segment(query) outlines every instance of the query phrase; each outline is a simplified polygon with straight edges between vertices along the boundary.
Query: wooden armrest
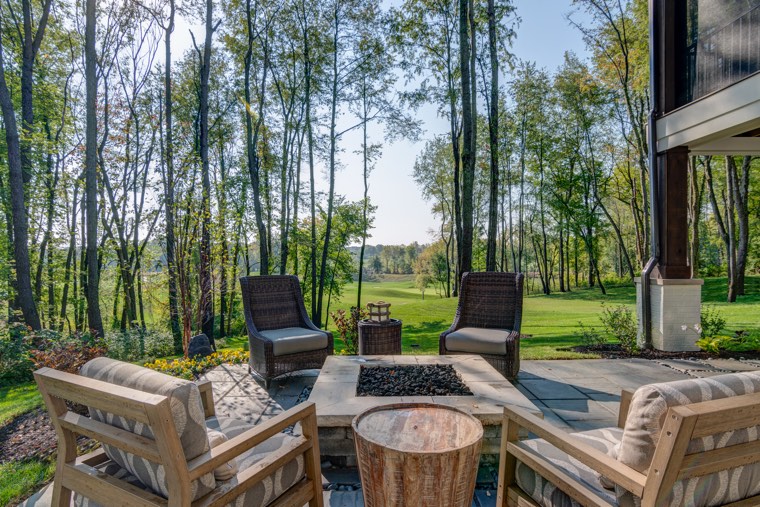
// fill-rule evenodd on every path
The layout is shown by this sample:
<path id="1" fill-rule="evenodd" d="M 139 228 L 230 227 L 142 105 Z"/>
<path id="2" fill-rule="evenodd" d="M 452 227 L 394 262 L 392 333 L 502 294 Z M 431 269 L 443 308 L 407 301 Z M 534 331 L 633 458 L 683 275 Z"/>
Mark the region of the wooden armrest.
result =
<path id="1" fill-rule="evenodd" d="M 314 402 L 304 402 L 268 420 L 213 448 L 207 453 L 188 462 L 188 467 L 191 481 L 211 471 L 247 451 L 290 426 L 309 417 L 313 418 L 314 425 L 316 422 L 316 411 Z M 307 434 L 316 435 L 316 430 Z"/>
<path id="2" fill-rule="evenodd" d="M 197 383 L 200 392 L 202 405 L 204 410 L 204 416 L 207 420 L 207 418 L 215 416 L 215 410 L 214 403 L 212 386 L 212 382 L 208 380 L 204 380 Z"/>
<path id="3" fill-rule="evenodd" d="M 523 409 L 515 407 L 504 407 L 505 418 L 528 430 L 601 474 L 636 495 L 641 497 L 646 480 L 646 476 L 587 444 L 574 436 L 554 427 L 549 423 L 535 416 Z M 518 442 L 508 442 L 507 451 L 524 446 Z M 546 461 L 547 466 L 555 467 L 550 462 Z"/>
<path id="4" fill-rule="evenodd" d="M 619 409 L 618 420 L 617 424 L 620 429 L 624 428 L 630 407 L 630 405 L 634 392 L 634 391 L 627 389 L 622 389 L 620 397 L 620 404 Z"/>

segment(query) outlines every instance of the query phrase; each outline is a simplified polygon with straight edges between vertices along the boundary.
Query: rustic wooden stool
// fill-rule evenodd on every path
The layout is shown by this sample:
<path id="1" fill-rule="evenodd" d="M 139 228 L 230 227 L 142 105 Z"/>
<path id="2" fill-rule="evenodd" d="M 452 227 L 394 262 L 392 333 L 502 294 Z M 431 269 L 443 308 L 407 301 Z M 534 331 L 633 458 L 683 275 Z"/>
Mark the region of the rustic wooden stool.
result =
<path id="1" fill-rule="evenodd" d="M 481 423 L 473 416 L 457 409 L 441 405 L 422 403 L 401 403 L 371 408 L 355 417 L 352 424 L 365 503 L 365 507 L 471 507 L 482 443 L 483 431 Z"/>

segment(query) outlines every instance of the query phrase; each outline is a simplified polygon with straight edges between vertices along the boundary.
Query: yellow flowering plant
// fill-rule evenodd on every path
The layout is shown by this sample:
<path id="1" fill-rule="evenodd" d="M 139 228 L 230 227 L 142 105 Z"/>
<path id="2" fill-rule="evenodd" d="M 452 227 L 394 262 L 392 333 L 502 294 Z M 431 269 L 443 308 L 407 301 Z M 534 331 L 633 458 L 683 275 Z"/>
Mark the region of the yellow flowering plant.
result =
<path id="1" fill-rule="evenodd" d="M 248 353 L 240 349 L 224 349 L 213 353 L 208 356 L 192 358 L 179 358 L 174 360 L 158 359 L 143 366 L 170 375 L 189 380 L 195 380 L 207 371 L 222 364 L 242 364 L 248 362 Z"/>

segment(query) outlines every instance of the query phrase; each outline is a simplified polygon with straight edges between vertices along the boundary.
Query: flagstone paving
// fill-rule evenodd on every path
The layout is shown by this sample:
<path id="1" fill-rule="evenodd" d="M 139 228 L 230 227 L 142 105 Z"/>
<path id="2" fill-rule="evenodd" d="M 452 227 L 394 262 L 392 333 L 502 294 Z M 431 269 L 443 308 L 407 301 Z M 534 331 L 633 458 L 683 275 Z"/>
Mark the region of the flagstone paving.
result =
<path id="1" fill-rule="evenodd" d="M 653 361 L 641 359 L 604 359 L 598 360 L 554 361 L 523 361 L 515 386 L 543 412 L 545 420 L 567 431 L 579 431 L 616 425 L 620 391 L 624 389 L 635 389 L 644 384 L 690 378 L 699 378 L 731 372 L 760 370 L 760 361 L 752 361 L 721 359 L 707 360 L 671 360 Z M 248 372 L 246 365 L 223 365 L 203 376 L 212 382 L 217 413 L 241 419 L 257 424 L 305 400 L 318 375 L 320 370 L 307 370 L 286 375 L 273 381 L 267 391 Z M 356 469 L 334 468 L 324 463 L 323 472 L 325 506 L 334 507 L 355 507 L 363 506 L 359 475 Z M 479 471 L 472 507 L 490 507 L 495 505 L 496 470 L 491 468 Z M 22 505 L 47 507 L 50 503 L 50 487 L 41 491 Z"/>

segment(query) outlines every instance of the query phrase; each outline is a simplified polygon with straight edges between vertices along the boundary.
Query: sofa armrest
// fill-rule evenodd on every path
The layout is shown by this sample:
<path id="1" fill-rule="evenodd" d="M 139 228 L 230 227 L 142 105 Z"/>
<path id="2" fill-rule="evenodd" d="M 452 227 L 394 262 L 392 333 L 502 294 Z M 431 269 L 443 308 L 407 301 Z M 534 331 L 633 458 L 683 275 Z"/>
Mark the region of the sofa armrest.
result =
<path id="1" fill-rule="evenodd" d="M 641 497 L 646 481 L 646 476 L 587 444 L 579 439 L 524 410 L 516 407 L 504 407 L 504 424 L 506 428 L 502 430 L 503 440 L 505 436 L 509 440 L 502 444 L 502 453 L 509 454 L 511 459 L 517 458 L 558 486 L 563 483 L 567 486 L 566 474 L 552 463 L 534 452 L 516 438 L 517 428 L 524 428 L 578 460 L 605 477 L 636 495 Z M 503 463 L 508 462 L 505 454 L 499 462 Z"/>
<path id="2" fill-rule="evenodd" d="M 618 419 L 617 426 L 622 429 L 625 425 L 634 391 L 626 389 L 621 390 Z"/>
<path id="3" fill-rule="evenodd" d="M 204 417 L 207 419 L 216 415 L 215 410 L 212 387 L 212 382 L 208 380 L 204 380 L 197 383 L 200 392 L 204 413 Z"/>
<path id="4" fill-rule="evenodd" d="M 262 423 L 211 449 L 210 452 L 188 462 L 188 467 L 191 481 L 213 470 L 258 445 L 297 422 L 301 422 L 304 429 L 303 434 L 313 440 L 312 445 L 316 445 L 316 410 L 313 402 L 304 402 Z M 313 426 L 312 431 L 307 431 L 305 425 Z"/>

